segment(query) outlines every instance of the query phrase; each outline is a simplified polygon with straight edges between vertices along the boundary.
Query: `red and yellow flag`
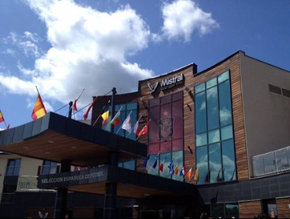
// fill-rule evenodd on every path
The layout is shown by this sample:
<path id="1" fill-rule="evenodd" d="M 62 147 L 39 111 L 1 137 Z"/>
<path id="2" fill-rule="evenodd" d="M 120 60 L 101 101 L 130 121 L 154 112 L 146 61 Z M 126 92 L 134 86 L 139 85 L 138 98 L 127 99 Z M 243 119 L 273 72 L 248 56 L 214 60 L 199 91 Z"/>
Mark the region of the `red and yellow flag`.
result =
<path id="1" fill-rule="evenodd" d="M 3 122 L 4 122 L 4 118 L 2 112 L 0 110 L 0 123 Z"/>
<path id="2" fill-rule="evenodd" d="M 35 105 L 33 109 L 32 115 L 31 115 L 33 120 L 36 120 L 46 115 L 46 113 L 47 113 L 41 97 L 39 93 L 38 92 L 38 96 L 36 100 Z"/>

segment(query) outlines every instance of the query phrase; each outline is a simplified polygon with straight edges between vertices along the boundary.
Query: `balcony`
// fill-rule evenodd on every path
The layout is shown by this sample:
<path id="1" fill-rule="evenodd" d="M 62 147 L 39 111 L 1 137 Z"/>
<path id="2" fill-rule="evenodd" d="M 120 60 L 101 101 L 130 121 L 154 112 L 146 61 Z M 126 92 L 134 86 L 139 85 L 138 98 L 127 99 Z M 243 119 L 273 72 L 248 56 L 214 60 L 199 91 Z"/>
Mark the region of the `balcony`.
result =
<path id="1" fill-rule="evenodd" d="M 252 157 L 253 167 L 253 173 L 254 177 L 259 177 L 276 174 L 284 172 L 290 170 L 290 146 L 288 146 L 277 150 L 262 154 L 257 155 Z"/>

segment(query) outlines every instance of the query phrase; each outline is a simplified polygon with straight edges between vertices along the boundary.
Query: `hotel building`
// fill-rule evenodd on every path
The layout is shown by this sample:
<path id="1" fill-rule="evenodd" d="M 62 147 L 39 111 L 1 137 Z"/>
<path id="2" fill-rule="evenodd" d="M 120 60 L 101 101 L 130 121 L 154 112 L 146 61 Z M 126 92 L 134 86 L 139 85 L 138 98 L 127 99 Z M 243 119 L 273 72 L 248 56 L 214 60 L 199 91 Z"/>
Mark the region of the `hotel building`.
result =
<path id="1" fill-rule="evenodd" d="M 199 73 L 196 64 L 191 64 L 166 74 L 140 81 L 136 92 L 110 96 L 97 96 L 93 110 L 90 126 L 52 113 L 37 121 L 0 133 L 0 150 L 6 152 L 0 155 L 0 188 L 2 192 L 0 215 L 16 217 L 14 209 L 22 202 L 21 217 L 35 217 L 49 213 L 50 217 L 56 215 L 57 204 L 61 197 L 65 197 L 65 211 L 73 218 L 86 217 L 97 218 L 101 215 L 108 218 L 114 216 L 140 218 L 161 217 L 171 218 L 198 217 L 204 212 L 215 218 L 251 218 L 263 214 L 267 215 L 274 214 L 280 218 L 290 218 L 290 75 L 288 71 L 248 56 L 243 51 L 239 51 Z M 130 115 L 132 127 L 139 120 L 139 130 L 149 121 L 148 133 L 137 138 L 134 132 L 129 133 L 121 127 L 123 121 Z M 112 129 L 110 123 L 103 125 L 100 116 L 107 109 L 111 114 L 120 112 L 121 123 Z M 82 178 L 90 173 L 98 176 L 90 181 Z M 182 167 L 187 172 L 192 170 L 192 177 L 181 175 Z M 114 213 L 103 213 L 112 208 L 116 209 Z M 67 197 L 58 194 L 69 191 Z M 145 167 L 143 161 L 149 158 Z M 81 170 L 73 172 L 80 165 Z M 197 181 L 193 176 L 198 172 Z M 46 212 L 39 211 L 45 207 Z M 64 183 L 66 175 L 68 183 Z M 109 105 L 110 100 L 115 104 Z"/>

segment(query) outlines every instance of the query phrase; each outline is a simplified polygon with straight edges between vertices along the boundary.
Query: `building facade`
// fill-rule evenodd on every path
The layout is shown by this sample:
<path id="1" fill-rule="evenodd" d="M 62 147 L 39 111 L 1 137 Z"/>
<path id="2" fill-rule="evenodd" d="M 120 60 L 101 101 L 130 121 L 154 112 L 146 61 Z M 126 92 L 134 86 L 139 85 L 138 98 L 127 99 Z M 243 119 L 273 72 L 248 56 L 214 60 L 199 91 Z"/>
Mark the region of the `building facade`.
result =
<path id="1" fill-rule="evenodd" d="M 290 218 L 290 136 L 290 75 L 288 71 L 248 56 L 243 51 L 239 51 L 205 70 L 198 72 L 196 64 L 191 64 L 169 73 L 159 76 L 140 81 L 136 92 L 116 95 L 114 113 L 120 112 L 121 122 L 113 128 L 114 133 L 119 136 L 143 143 L 147 145 L 147 158 L 134 158 L 126 159 L 118 163 L 119 167 L 130 170 L 194 185 L 203 201 L 202 211 L 216 218 L 222 217 L 231 218 L 252 218 L 263 214 L 267 215 L 274 214 L 281 218 Z M 58 164 L 49 160 L 45 161 L 11 155 L 3 154 L 0 158 L 1 167 L 0 188 L 2 192 L 1 210 L 4 210 L 11 193 L 19 197 L 21 188 L 33 188 L 33 180 L 28 181 L 31 185 L 26 185 L 24 181 L 25 176 L 34 176 L 57 172 Z M 141 200 L 123 200 L 119 203 L 126 203 L 122 209 L 134 217 L 145 218 L 153 215 L 161 217 L 174 214 L 169 210 L 173 204 L 157 199 L 151 199 L 147 197 Z M 94 200 L 94 204 L 88 204 L 84 206 L 80 203 L 72 201 L 74 196 L 86 200 L 86 194 L 70 194 L 69 204 L 71 217 L 79 217 L 81 209 L 90 217 L 96 217 L 101 206 L 95 203 L 103 201 L 101 197 L 92 196 L 90 200 Z M 98 96 L 93 107 L 91 126 L 109 131 L 111 125 L 103 125 L 100 115 L 108 109 L 112 115 L 112 109 L 109 103 L 111 96 Z M 52 212 L 54 207 L 54 198 L 55 194 L 51 191 L 41 190 L 44 197 L 48 197 L 49 202 L 44 205 L 30 206 L 32 216 L 39 207 L 45 207 Z M 179 199 L 179 203 L 174 203 L 175 215 L 186 216 L 183 201 Z M 137 137 L 133 130 L 137 120 L 139 125 L 139 131 L 149 123 L 148 133 Z M 131 133 L 121 128 L 122 123 L 127 117 L 131 118 Z M 140 206 L 138 210 L 132 207 Z"/>

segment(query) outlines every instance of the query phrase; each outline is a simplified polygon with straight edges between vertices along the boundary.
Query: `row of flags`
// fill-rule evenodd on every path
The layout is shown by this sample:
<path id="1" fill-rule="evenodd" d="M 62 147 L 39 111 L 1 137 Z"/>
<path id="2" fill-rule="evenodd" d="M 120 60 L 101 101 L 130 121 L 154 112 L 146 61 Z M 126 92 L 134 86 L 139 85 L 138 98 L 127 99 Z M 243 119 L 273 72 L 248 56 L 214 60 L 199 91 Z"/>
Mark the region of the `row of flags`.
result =
<path id="1" fill-rule="evenodd" d="M 148 133 L 148 128 L 150 120 L 149 120 L 141 130 L 139 130 L 139 121 L 141 117 L 139 118 L 133 127 L 132 128 L 131 117 L 132 110 L 128 115 L 124 121 L 121 126 L 122 129 L 127 131 L 130 135 L 133 131 L 138 138 Z M 37 88 L 38 95 L 31 116 L 33 120 L 36 120 L 46 115 L 47 113 L 38 89 Z M 116 126 L 120 124 L 121 122 L 121 107 L 119 110 L 112 119 L 111 118 L 110 124 Z M 110 115 L 109 110 L 108 110 L 101 114 L 102 120 L 103 118 L 102 125 L 106 125 L 109 121 Z M 87 119 L 90 111 L 94 105 L 97 99 L 98 98 L 94 98 L 94 99 L 86 111 L 83 116 L 85 120 Z M 74 100 L 72 107 L 73 111 L 78 111 L 77 104 L 77 102 L 81 96 L 84 90 L 84 88 L 82 92 L 78 97 L 78 98 Z M 4 122 L 4 119 L 2 113 L 1 114 Z M 0 117 L 0 121 L 1 123 L 1 119 Z"/>
<path id="2" fill-rule="evenodd" d="M 184 177 L 185 178 L 189 181 L 193 179 L 196 183 L 198 181 L 199 177 L 199 175 L 198 168 L 195 169 L 195 172 L 192 167 L 187 171 L 185 167 L 186 166 L 180 167 L 179 167 L 178 163 L 176 166 L 173 161 L 174 160 L 171 160 L 167 167 L 168 168 L 168 172 L 171 176 L 175 175 Z M 165 162 L 161 162 L 158 168 L 158 169 L 160 172 L 164 172 L 165 171 L 164 166 Z M 150 160 L 150 156 L 149 153 L 144 161 L 144 165 L 147 169 L 149 158 Z M 159 156 L 156 156 L 155 159 L 154 164 L 153 162 L 152 168 L 155 169 L 157 168 L 158 159 L 157 157 Z"/>

